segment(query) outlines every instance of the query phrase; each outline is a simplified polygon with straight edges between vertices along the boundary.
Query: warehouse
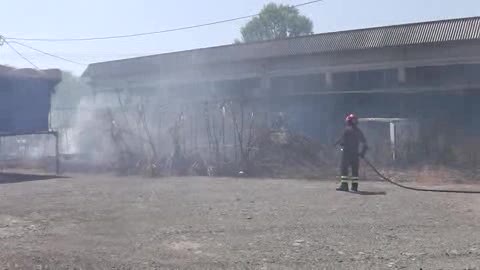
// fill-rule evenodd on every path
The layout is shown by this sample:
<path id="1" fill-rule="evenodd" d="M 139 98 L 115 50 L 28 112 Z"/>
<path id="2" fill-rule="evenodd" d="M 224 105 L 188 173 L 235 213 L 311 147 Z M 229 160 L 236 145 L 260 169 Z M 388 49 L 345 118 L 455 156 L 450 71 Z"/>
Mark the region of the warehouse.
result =
<path id="1" fill-rule="evenodd" d="M 429 138 L 422 152 L 429 156 L 437 156 L 449 142 L 460 141 L 474 136 L 480 132 L 480 124 L 475 116 L 478 112 L 480 77 L 480 16 L 447 20 L 426 22 L 319 34 L 295 38 L 255 43 L 230 45 L 91 64 L 83 75 L 98 93 L 127 92 L 143 95 L 155 95 L 169 101 L 180 100 L 198 101 L 239 98 L 253 100 L 267 112 L 276 113 L 281 112 L 288 116 L 289 127 L 326 143 L 334 140 L 342 123 L 345 113 L 354 112 L 364 118 L 397 118 L 408 119 L 419 123 L 420 137 Z"/>

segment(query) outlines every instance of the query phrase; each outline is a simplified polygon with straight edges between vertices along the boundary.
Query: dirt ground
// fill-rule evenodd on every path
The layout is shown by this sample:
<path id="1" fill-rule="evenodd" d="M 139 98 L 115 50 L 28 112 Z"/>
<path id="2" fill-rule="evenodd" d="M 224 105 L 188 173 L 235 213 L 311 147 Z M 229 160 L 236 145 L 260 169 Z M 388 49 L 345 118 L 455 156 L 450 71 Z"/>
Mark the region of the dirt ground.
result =
<path id="1" fill-rule="evenodd" d="M 480 196 L 474 195 L 420 193 L 402 190 L 384 183 L 376 182 L 365 182 L 360 187 L 373 193 L 368 196 L 335 192 L 336 181 L 204 178 L 182 178 L 148 179 L 129 177 L 95 176 L 77 175 L 70 178 L 49 179 L 23 178 L 13 175 L 0 177 L 0 269 L 480 269 Z"/>

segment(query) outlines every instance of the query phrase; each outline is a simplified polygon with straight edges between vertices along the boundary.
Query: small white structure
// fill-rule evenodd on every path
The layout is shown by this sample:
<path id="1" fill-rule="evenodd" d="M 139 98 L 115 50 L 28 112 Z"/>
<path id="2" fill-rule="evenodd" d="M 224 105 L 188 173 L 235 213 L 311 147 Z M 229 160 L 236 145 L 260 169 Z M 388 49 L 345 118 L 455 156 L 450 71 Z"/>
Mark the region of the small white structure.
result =
<path id="1" fill-rule="evenodd" d="M 410 143 L 416 142 L 418 139 L 418 126 L 415 120 L 403 118 L 362 118 L 358 120 L 361 122 L 364 127 L 363 129 L 367 136 L 371 135 L 373 140 L 384 138 L 388 138 L 391 158 L 395 162 L 398 158 L 398 150 L 402 147 Z"/>

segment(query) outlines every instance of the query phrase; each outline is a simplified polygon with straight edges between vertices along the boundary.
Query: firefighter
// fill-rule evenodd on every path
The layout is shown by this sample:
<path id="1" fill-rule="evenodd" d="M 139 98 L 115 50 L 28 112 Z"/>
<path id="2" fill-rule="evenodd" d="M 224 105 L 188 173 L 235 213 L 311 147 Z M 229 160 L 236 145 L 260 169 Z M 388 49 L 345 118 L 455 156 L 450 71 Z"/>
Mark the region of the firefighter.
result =
<path id="1" fill-rule="evenodd" d="M 366 140 L 362 131 L 358 127 L 358 118 L 354 114 L 350 114 L 345 118 L 346 126 L 344 132 L 335 145 L 340 145 L 342 150 L 341 167 L 341 184 L 337 191 L 349 191 L 348 181 L 351 180 L 351 191 L 356 192 L 358 191 L 359 170 L 359 159 L 364 157 L 368 148 Z M 349 171 L 351 168 L 351 176 L 349 176 Z M 360 152 L 360 145 L 362 146 Z"/>

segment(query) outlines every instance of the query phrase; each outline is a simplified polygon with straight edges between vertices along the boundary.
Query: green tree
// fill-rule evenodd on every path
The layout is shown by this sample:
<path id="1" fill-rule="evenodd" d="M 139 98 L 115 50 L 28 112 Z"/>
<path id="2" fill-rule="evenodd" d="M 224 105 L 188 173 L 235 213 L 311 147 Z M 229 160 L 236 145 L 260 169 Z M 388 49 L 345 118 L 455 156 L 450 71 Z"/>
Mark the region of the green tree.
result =
<path id="1" fill-rule="evenodd" d="M 241 33 L 243 42 L 251 42 L 278 39 L 308 35 L 313 34 L 313 24 L 311 20 L 305 16 L 301 15 L 297 7 L 285 5 L 278 5 L 274 3 L 270 3 L 264 6 L 259 15 L 255 17 L 250 21 L 241 29 Z"/>

